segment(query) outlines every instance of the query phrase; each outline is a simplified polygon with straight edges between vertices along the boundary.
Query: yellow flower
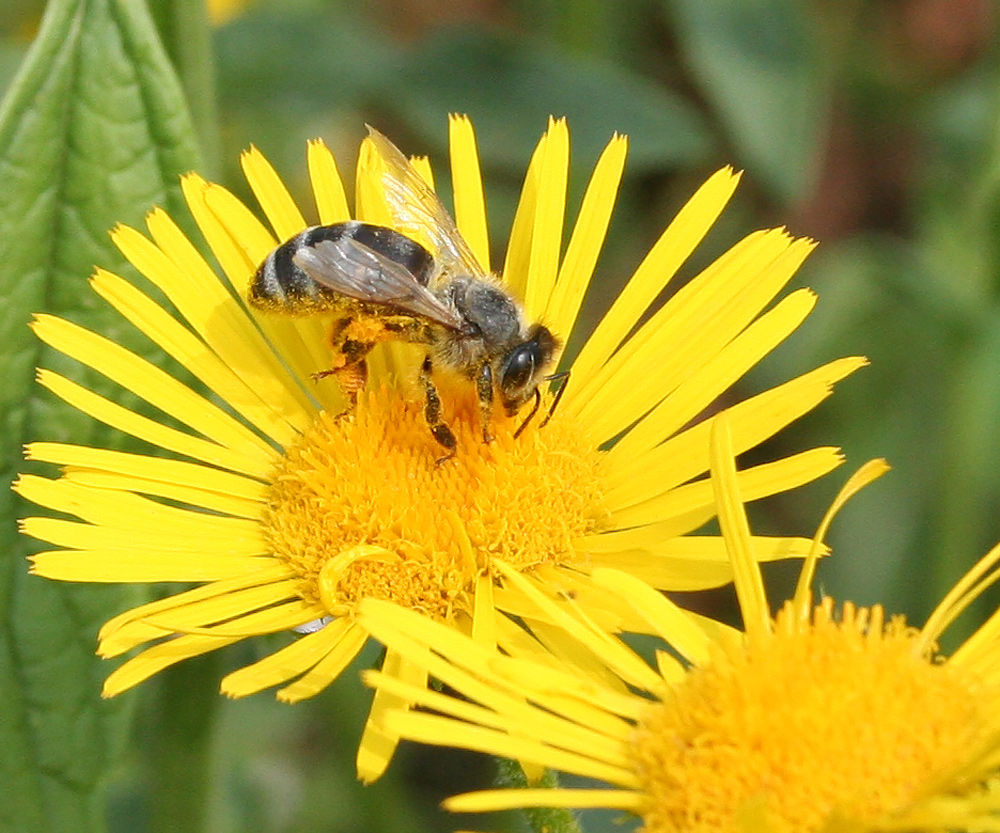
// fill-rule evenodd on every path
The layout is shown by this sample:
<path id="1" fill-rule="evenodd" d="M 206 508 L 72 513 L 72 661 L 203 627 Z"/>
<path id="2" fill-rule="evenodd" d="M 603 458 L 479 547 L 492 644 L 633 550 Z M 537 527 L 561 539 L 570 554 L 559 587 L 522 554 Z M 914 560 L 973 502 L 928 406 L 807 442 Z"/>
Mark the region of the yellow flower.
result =
<path id="1" fill-rule="evenodd" d="M 577 651 L 556 654 L 526 634 L 505 656 L 383 601 L 364 601 L 361 619 L 386 646 L 423 668 L 466 699 L 430 691 L 419 693 L 375 672 L 366 672 L 367 682 L 435 712 L 385 712 L 383 730 L 422 742 L 477 750 L 604 781 L 606 788 L 492 790 L 452 797 L 445 805 L 459 812 L 536 806 L 618 808 L 639 816 L 647 833 L 754 831 L 760 832 L 996 830 L 1000 816 L 1000 794 L 995 789 L 1000 753 L 1000 611 L 946 660 L 935 647 L 943 630 L 1000 575 L 1000 546 L 988 554 L 948 595 L 920 631 L 874 607 L 866 609 L 824 598 L 813 608 L 809 589 L 815 558 L 806 560 L 797 593 L 771 618 L 724 429 L 713 440 L 713 478 L 718 492 L 720 524 L 732 559 L 746 634 L 694 619 L 633 576 L 606 568 L 594 571 L 593 580 L 631 603 L 653 631 L 669 640 L 675 653 L 656 651 L 654 668 L 579 611 L 572 615 L 535 592 L 537 608 L 575 637 Z M 849 495 L 888 468 L 873 460 L 850 481 L 822 523 L 815 548 L 834 513 Z"/>
<path id="2" fill-rule="evenodd" d="M 115 695 L 174 663 L 252 636 L 298 629 L 306 635 L 222 680 L 222 692 L 239 697 L 279 684 L 278 698 L 291 702 L 312 696 L 333 681 L 365 644 L 369 632 L 356 618 L 357 603 L 369 597 L 393 600 L 492 646 L 518 637 L 512 617 L 532 617 L 526 585 L 552 599 L 572 596 L 608 629 L 646 627 L 620 600 L 590 582 L 589 572 L 600 565 L 618 566 L 658 588 L 697 589 L 731 580 L 721 537 L 688 535 L 714 515 L 704 421 L 689 426 L 714 400 L 802 321 L 814 305 L 813 293 L 802 289 L 772 303 L 813 245 L 776 230 L 753 233 L 685 285 L 640 327 L 637 323 L 712 225 L 735 188 L 737 177 L 728 169 L 711 176 L 664 233 L 576 358 L 566 393 L 547 426 L 539 416 L 517 437 L 523 418 L 496 417 L 493 443 L 484 444 L 473 384 L 439 379 L 446 420 L 458 437 L 457 455 L 444 462 L 425 421 L 417 379 L 423 354 L 414 344 L 385 343 L 370 355 L 369 386 L 350 413 L 335 379 L 311 379 L 331 366 L 330 317 L 269 315 L 242 304 L 255 269 L 277 245 L 301 232 L 308 224 L 264 156 L 252 149 L 242 157 L 244 170 L 270 228 L 225 189 L 191 174 L 183 180 L 184 195 L 228 286 L 162 210 L 147 216 L 148 235 L 120 226 L 112 237 L 125 256 L 171 303 L 167 308 L 125 279 L 98 269 L 92 287 L 200 382 L 206 395 L 97 334 L 53 316 L 38 315 L 34 332 L 49 345 L 110 378 L 166 415 L 162 422 L 118 405 L 51 370 L 39 370 L 39 382 L 75 407 L 167 454 L 167 458 L 49 442 L 32 443 L 27 456 L 64 467 L 58 480 L 24 474 L 15 487 L 27 499 L 77 519 L 34 517 L 22 521 L 25 533 L 60 548 L 35 555 L 33 571 L 51 579 L 110 582 L 195 582 L 199 586 L 122 613 L 100 631 L 99 653 L 110 658 L 146 645 L 108 677 L 104 694 Z M 566 247 L 562 250 L 569 144 L 566 123 L 553 120 L 531 160 L 500 275 L 533 320 L 542 320 L 564 340 L 570 336 L 604 238 L 624 166 L 626 141 L 613 137 L 597 164 Z M 729 408 L 739 452 L 753 447 L 814 406 L 863 360 L 841 359 Z M 468 119 L 451 120 L 451 165 L 457 225 L 483 269 L 490 270 L 486 216 L 475 139 Z M 818 448 L 740 472 L 743 493 L 755 499 L 806 483 L 840 464 L 836 449 Z M 362 146 L 357 169 L 355 218 L 383 225 L 394 223 L 383 159 L 370 138 Z M 322 143 L 312 143 L 307 157 L 319 222 L 330 225 L 352 217 L 334 158 Z M 367 781 L 381 774 L 397 742 L 370 721 L 359 751 L 359 773 Z M 805 555 L 808 540 L 761 537 L 754 542 L 762 560 Z M 423 686 L 424 672 L 390 650 L 384 673 Z M 372 714 L 399 704 L 395 697 L 379 693 Z M 422 177 L 431 181 L 426 159 L 416 161 Z"/>
<path id="3" fill-rule="evenodd" d="M 252 0 L 208 0 L 207 6 L 210 19 L 213 23 L 220 25 L 230 20 L 243 13 L 250 4 Z"/>

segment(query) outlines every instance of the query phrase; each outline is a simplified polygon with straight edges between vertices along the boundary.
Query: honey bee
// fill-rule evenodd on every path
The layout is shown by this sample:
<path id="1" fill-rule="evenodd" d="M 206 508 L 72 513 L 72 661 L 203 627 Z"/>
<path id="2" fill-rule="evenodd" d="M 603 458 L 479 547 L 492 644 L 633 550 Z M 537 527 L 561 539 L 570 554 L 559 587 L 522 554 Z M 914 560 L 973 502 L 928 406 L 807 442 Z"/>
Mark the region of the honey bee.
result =
<path id="1" fill-rule="evenodd" d="M 527 322 L 522 308 L 496 277 L 483 270 L 435 193 L 401 152 L 384 135 L 369 127 L 369 135 L 385 166 L 382 181 L 394 228 L 353 221 L 309 227 L 271 252 L 257 270 L 249 290 L 249 304 L 264 311 L 296 315 L 333 314 L 330 342 L 333 349 L 332 368 L 317 376 L 335 375 L 353 403 L 367 379 L 366 356 L 377 343 L 391 338 L 427 346 L 419 377 L 425 396 L 425 417 L 434 439 L 448 452 L 439 463 L 455 455 L 457 439 L 443 418 L 441 400 L 432 376 L 436 367 L 450 368 L 476 385 L 484 443 L 490 442 L 494 398 L 498 396 L 506 415 L 513 416 L 534 396 L 534 407 L 514 435 L 518 436 L 539 410 L 541 382 L 565 378 L 566 374 L 546 375 L 562 343 L 544 324 Z M 429 240 L 433 253 L 412 238 Z"/>

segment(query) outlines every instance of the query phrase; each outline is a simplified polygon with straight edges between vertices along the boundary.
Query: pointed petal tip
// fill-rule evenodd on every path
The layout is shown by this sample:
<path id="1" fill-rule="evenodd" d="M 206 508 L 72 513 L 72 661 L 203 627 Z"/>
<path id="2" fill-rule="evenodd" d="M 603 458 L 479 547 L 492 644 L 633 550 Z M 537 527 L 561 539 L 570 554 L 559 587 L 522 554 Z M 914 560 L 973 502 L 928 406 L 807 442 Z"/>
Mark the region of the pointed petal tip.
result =
<path id="1" fill-rule="evenodd" d="M 104 699 L 110 699 L 127 690 L 127 687 L 122 687 L 114 682 L 115 671 L 105 681 L 101 691 L 101 697 Z"/>

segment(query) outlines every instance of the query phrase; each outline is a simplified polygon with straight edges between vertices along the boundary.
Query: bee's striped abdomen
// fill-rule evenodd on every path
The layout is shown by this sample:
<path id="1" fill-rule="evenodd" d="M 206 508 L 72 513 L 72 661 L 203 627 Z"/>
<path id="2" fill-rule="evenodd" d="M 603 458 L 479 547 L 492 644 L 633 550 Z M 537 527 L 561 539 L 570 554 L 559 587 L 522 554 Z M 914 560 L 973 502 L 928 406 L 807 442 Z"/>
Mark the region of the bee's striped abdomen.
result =
<path id="1" fill-rule="evenodd" d="M 419 284 L 427 286 L 434 268 L 434 259 L 424 247 L 399 232 L 389 228 L 355 221 L 347 221 L 342 223 L 314 226 L 307 228 L 271 252 L 257 270 L 249 290 L 249 300 L 253 306 L 271 311 L 298 314 L 308 314 L 326 311 L 338 307 L 343 299 L 336 291 L 320 285 L 294 264 L 293 258 L 296 252 L 325 240 L 335 241 L 346 237 L 354 239 L 383 256 L 403 266 Z"/>

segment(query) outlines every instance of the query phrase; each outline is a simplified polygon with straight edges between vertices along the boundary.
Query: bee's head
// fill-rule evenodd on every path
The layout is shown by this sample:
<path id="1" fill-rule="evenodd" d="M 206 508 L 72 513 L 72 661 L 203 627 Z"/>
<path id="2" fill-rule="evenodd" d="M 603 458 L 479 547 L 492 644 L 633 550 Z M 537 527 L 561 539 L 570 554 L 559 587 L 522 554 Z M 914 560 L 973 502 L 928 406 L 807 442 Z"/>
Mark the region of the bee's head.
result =
<path id="1" fill-rule="evenodd" d="M 527 340 L 517 344 L 501 358 L 497 380 L 502 403 L 508 416 L 514 416 L 522 405 L 533 395 L 559 347 L 559 341 L 546 326 L 536 324 L 529 331 Z"/>

